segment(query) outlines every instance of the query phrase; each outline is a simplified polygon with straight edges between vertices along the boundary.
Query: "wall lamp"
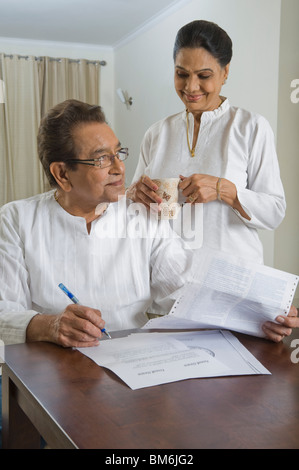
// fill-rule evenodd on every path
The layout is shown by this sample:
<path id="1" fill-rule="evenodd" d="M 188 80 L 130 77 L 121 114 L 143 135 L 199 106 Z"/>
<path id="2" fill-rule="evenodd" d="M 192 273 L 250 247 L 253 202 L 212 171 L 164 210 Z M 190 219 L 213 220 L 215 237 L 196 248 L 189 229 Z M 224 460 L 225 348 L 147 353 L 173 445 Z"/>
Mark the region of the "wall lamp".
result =
<path id="1" fill-rule="evenodd" d="M 130 109 L 131 104 L 132 106 L 133 100 L 131 96 L 130 98 L 128 94 L 125 90 L 125 92 L 120 88 L 119 87 L 116 91 L 119 98 L 122 103 L 126 104 L 128 110 L 129 109 Z"/>

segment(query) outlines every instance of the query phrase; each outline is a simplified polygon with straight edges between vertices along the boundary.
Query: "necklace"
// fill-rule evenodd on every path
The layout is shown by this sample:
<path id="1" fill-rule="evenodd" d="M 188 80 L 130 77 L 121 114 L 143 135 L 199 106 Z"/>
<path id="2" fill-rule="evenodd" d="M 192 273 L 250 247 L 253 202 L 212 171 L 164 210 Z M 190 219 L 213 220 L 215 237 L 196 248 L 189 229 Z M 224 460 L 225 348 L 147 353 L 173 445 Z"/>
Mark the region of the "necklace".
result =
<path id="1" fill-rule="evenodd" d="M 56 202 L 60 205 L 62 204 L 59 202 L 59 197 L 56 189 L 54 193 L 54 198 Z"/>
<path id="2" fill-rule="evenodd" d="M 108 208 L 109 204 L 110 203 L 99 203 L 95 209 L 95 218 L 97 218 L 105 214 Z M 60 201 L 59 200 L 59 196 L 57 190 L 55 190 L 54 194 L 54 198 L 57 203 L 64 209 Z"/>
<path id="3" fill-rule="evenodd" d="M 63 210 L 66 210 L 63 206 L 60 199 L 60 195 L 59 195 L 57 190 L 55 190 L 54 194 L 54 198 L 55 200 L 60 206 Z"/>
<path id="4" fill-rule="evenodd" d="M 189 137 L 189 111 L 190 110 L 186 109 L 186 121 L 187 139 L 188 147 L 192 158 L 193 156 L 194 158 L 195 154 L 196 142 L 195 144 L 193 148 L 192 149 L 190 144 Z M 221 98 L 220 97 L 220 102 L 216 109 L 220 107 L 222 104 L 224 100 Z"/>
<path id="5" fill-rule="evenodd" d="M 195 152 L 196 142 L 195 144 L 193 148 L 192 149 L 190 144 L 189 137 L 189 122 L 188 124 L 189 118 L 189 112 L 187 108 L 186 113 L 187 113 L 186 120 L 187 133 L 187 137 L 188 147 L 192 158 L 193 157 L 195 156 Z"/>

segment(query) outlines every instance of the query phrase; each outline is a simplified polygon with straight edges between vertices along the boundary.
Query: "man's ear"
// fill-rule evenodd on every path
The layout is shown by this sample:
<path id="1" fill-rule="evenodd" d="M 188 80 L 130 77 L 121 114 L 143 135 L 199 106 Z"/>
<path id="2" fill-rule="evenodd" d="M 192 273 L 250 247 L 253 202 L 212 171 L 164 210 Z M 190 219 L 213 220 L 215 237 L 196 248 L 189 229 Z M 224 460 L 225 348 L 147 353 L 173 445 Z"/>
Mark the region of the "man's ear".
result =
<path id="1" fill-rule="evenodd" d="M 52 175 L 55 179 L 57 183 L 63 190 L 64 191 L 68 192 L 71 190 L 72 186 L 71 182 L 69 178 L 69 171 L 66 166 L 67 165 L 63 162 L 52 162 L 50 165 L 50 171 Z"/>

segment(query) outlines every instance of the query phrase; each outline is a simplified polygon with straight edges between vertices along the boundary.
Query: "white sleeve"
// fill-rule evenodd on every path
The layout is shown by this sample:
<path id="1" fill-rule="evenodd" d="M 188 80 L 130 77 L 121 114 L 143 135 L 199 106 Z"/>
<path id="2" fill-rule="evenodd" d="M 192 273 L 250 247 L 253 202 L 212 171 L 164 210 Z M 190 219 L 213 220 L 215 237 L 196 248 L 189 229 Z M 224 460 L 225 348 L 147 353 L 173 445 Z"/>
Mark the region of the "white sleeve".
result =
<path id="1" fill-rule="evenodd" d="M 258 229 L 276 229 L 285 216 L 286 204 L 284 191 L 280 176 L 280 171 L 275 146 L 274 136 L 271 128 L 266 119 L 260 117 L 253 136 L 250 151 L 248 167 L 248 183 L 246 188 L 237 187 L 238 198 L 245 212 L 250 216 L 251 220 L 244 219 L 237 211 L 235 211 L 247 226 Z"/>
<path id="2" fill-rule="evenodd" d="M 168 314 L 180 291 L 186 283 L 193 279 L 192 275 L 194 267 L 194 254 L 193 250 L 189 249 L 180 237 L 172 230 L 168 221 L 161 221 L 159 225 L 159 236 L 154 240 L 151 257 L 151 281 L 152 293 L 154 302 L 153 307 L 153 313 Z M 161 238 L 158 237 L 162 234 Z"/>
<path id="3" fill-rule="evenodd" d="M 32 305 L 29 284 L 29 276 L 25 265 L 23 244 L 17 231 L 17 222 L 14 216 L 13 210 L 7 210 L 3 208 L 0 213 L 0 338 L 7 344 L 26 342 L 26 329 L 30 321 L 38 312 L 31 309 Z"/>
<path id="4" fill-rule="evenodd" d="M 139 158 L 135 172 L 132 181 L 132 183 L 136 182 L 144 174 L 149 162 L 148 160 L 149 158 L 150 137 L 150 133 L 148 129 L 145 135 L 142 142 L 140 152 Z"/>

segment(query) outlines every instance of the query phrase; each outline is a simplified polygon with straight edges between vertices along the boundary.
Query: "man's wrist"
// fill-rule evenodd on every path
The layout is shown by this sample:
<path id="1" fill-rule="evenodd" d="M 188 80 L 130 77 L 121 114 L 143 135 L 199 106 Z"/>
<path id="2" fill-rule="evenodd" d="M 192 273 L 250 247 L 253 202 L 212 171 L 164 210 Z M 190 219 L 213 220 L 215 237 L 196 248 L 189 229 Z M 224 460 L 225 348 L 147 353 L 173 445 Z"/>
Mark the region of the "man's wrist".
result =
<path id="1" fill-rule="evenodd" d="M 45 315 L 38 313 L 31 320 L 28 325 L 26 331 L 26 342 L 47 341 L 53 341 L 51 334 L 53 327 L 53 323 L 55 319 L 56 315 Z"/>

